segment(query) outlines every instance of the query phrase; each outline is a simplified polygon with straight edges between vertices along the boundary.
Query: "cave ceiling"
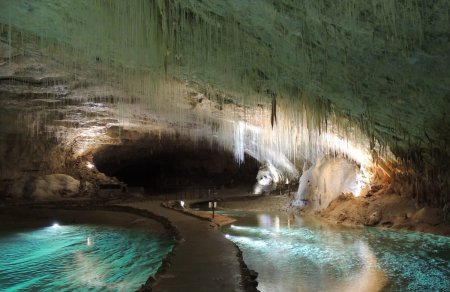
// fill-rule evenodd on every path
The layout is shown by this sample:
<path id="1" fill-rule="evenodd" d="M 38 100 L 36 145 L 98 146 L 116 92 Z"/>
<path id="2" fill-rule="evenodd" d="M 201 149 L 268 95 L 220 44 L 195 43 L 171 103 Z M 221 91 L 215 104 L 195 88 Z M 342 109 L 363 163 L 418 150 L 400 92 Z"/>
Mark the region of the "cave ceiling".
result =
<path id="1" fill-rule="evenodd" d="M 396 156 L 406 160 L 419 158 L 432 168 L 444 169 L 448 166 L 449 150 L 450 118 L 447 112 L 450 108 L 450 25 L 448 0 L 419 1 L 349 0 L 345 1 L 313 0 L 298 1 L 186 0 L 79 1 L 59 0 L 0 0 L 0 26 L 5 66 L 16 52 L 39 51 L 60 65 L 61 70 L 75 74 L 85 71 L 101 80 L 114 80 L 127 95 L 144 96 L 144 103 L 162 109 L 165 103 L 179 103 L 178 99 L 160 96 L 189 95 L 192 107 L 181 105 L 166 111 L 167 120 L 199 104 L 196 94 L 200 93 L 216 103 L 211 111 L 216 117 L 252 121 L 251 114 L 259 108 L 264 108 L 262 116 L 268 128 L 273 128 L 275 102 L 275 122 L 306 120 L 308 128 L 327 128 L 331 119 L 343 136 L 362 132 L 373 149 L 374 142 L 391 149 Z M 228 115 L 223 113 L 223 107 L 235 105 Z M 201 123 L 204 111 L 194 121 Z M 352 127 L 351 134 L 339 128 Z"/>

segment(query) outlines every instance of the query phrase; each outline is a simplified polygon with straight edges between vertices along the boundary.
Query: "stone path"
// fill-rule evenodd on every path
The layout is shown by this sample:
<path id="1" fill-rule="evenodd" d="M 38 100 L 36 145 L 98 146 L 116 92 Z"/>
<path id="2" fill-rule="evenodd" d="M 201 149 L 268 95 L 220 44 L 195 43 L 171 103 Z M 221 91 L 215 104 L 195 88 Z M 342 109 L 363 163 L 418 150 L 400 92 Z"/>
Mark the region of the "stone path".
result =
<path id="1" fill-rule="evenodd" d="M 163 216 L 170 220 L 174 226 L 178 229 L 183 240 L 179 244 L 176 249 L 171 261 L 171 265 L 167 272 L 161 276 L 153 286 L 154 291 L 174 291 L 179 292 L 184 291 L 193 292 L 228 291 L 244 291 L 240 286 L 241 278 L 241 272 L 239 262 L 237 256 L 237 249 L 231 242 L 227 240 L 221 232 L 210 227 L 209 222 L 169 209 L 160 206 L 160 202 L 151 201 L 125 204 L 123 204 L 134 208 L 146 210 L 158 215 Z"/>

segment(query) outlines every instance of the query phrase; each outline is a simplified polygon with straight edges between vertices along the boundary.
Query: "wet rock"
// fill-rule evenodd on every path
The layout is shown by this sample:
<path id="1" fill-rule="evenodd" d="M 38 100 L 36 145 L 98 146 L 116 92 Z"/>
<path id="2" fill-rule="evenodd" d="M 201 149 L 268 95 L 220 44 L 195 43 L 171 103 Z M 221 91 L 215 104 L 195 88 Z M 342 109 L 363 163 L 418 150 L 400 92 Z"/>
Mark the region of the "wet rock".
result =
<path id="1" fill-rule="evenodd" d="M 384 227 L 389 228 L 393 226 L 394 224 L 393 222 L 389 221 L 384 221 L 380 223 L 382 224 L 381 225 Z"/>
<path id="2" fill-rule="evenodd" d="M 417 223 L 423 222 L 424 223 L 431 225 L 436 225 L 442 222 L 443 222 L 443 213 L 442 209 L 436 208 L 424 207 L 415 213 L 412 217 L 413 221 Z"/>
<path id="3" fill-rule="evenodd" d="M 342 213 L 340 213 L 337 219 L 338 222 L 343 222 L 348 218 L 347 213 L 346 215 L 343 211 Z"/>
<path id="4" fill-rule="evenodd" d="M 380 222 L 381 218 L 381 212 L 377 211 L 375 211 L 368 217 L 365 223 L 366 226 L 374 226 L 378 224 Z"/>
<path id="5" fill-rule="evenodd" d="M 258 276 L 258 272 L 255 271 L 251 269 L 249 269 L 249 275 L 251 279 L 252 280 L 256 280 L 256 279 Z"/>

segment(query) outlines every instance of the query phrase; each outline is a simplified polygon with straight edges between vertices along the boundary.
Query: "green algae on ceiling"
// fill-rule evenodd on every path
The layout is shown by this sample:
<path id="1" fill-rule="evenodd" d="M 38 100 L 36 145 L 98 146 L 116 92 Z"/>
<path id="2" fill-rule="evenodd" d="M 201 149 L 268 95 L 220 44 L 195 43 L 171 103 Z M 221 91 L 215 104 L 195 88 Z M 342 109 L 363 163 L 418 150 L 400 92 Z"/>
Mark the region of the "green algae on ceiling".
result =
<path id="1" fill-rule="evenodd" d="M 357 0 L 335 1 L 325 0 L 283 1 L 257 0 L 133 0 L 129 1 L 97 0 L 62 1 L 58 0 L 0 0 L 1 38 L 13 47 L 24 47 L 29 40 L 47 47 L 70 53 L 61 54 L 61 62 L 69 68 L 79 68 L 80 64 L 96 68 L 100 62 L 109 71 L 139 72 L 150 71 L 163 76 L 173 76 L 213 87 L 231 94 L 235 103 L 253 105 L 283 99 L 292 112 L 306 112 L 316 128 L 327 127 L 329 118 L 335 117 L 337 123 L 358 125 L 367 136 L 391 148 L 396 155 L 438 173 L 448 168 L 450 153 L 447 145 L 450 129 L 450 119 L 447 111 L 450 107 L 450 65 L 449 18 L 450 0 L 421 1 L 415 0 Z"/>

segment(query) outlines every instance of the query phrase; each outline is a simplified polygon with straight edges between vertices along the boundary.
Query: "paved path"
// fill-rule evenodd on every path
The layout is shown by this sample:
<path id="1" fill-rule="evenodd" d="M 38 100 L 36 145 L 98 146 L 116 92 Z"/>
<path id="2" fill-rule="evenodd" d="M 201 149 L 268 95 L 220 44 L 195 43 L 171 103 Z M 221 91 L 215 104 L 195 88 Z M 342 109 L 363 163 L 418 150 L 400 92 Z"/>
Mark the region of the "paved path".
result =
<path id="1" fill-rule="evenodd" d="M 209 222 L 168 209 L 160 206 L 160 202 L 151 201 L 125 204 L 124 205 L 139 209 L 143 209 L 158 215 L 163 216 L 170 220 L 174 226 L 178 229 L 183 240 L 178 245 L 172 258 L 169 270 L 159 278 L 153 287 L 155 291 L 198 292 L 224 291 L 228 292 L 244 290 L 240 287 L 241 276 L 241 272 L 237 256 L 237 250 L 233 244 L 225 238 L 221 232 L 210 227 Z"/>

